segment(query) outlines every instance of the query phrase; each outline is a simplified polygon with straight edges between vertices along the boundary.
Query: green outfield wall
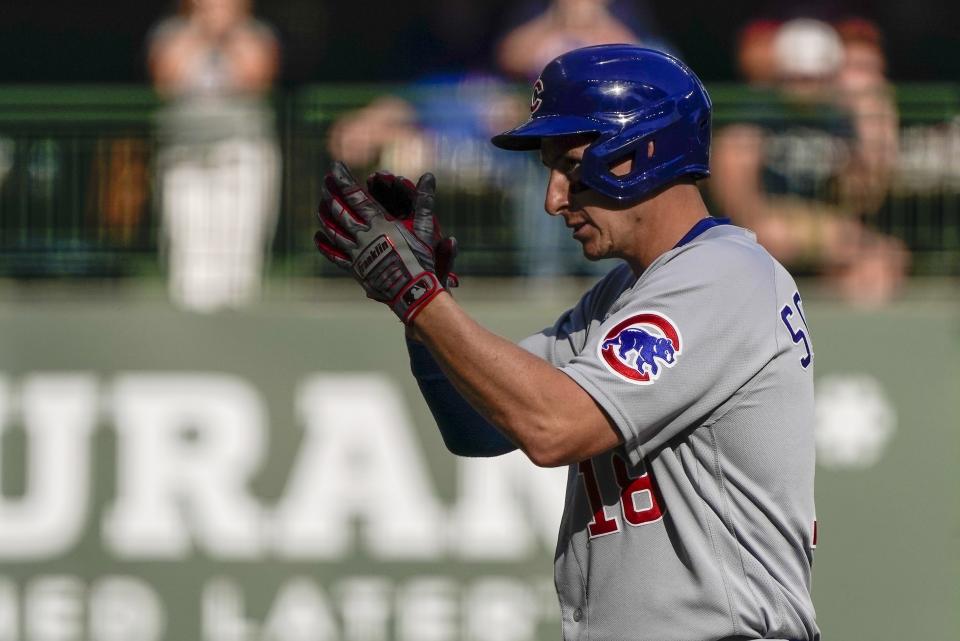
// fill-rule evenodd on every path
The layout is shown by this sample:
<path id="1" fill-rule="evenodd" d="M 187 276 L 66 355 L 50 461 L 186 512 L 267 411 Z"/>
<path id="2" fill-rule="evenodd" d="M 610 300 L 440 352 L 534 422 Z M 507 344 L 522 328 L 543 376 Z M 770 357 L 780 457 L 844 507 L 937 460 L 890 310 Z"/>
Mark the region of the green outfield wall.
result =
<path id="1" fill-rule="evenodd" d="M 246 312 L 202 316 L 180 313 L 160 302 L 102 295 L 99 299 L 0 303 L 0 640 L 5 641 L 455 641 L 524 641 L 559 638 L 558 609 L 552 583 L 552 562 L 565 470 L 539 470 L 517 454 L 498 460 L 459 460 L 446 453 L 408 370 L 400 326 L 379 306 L 361 301 L 267 304 Z M 814 299 L 807 304 L 816 357 L 819 460 L 817 498 L 820 538 L 814 570 L 814 598 L 825 639 L 884 641 L 960 639 L 958 416 L 960 403 L 960 316 L 950 300 L 911 300 L 877 311 L 857 310 Z M 466 296 L 465 305 L 481 321 L 514 340 L 543 327 L 574 299 L 572 290 L 543 298 Z"/>

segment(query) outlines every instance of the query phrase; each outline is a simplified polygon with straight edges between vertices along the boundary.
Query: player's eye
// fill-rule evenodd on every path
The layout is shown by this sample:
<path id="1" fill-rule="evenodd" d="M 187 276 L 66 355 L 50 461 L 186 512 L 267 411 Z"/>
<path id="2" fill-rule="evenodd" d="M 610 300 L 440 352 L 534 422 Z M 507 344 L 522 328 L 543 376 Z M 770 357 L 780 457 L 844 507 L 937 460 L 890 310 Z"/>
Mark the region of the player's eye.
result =
<path id="1" fill-rule="evenodd" d="M 570 164 L 563 172 L 570 186 L 570 191 L 573 193 L 577 193 L 588 188 L 583 184 L 581 166 L 579 162 Z"/>

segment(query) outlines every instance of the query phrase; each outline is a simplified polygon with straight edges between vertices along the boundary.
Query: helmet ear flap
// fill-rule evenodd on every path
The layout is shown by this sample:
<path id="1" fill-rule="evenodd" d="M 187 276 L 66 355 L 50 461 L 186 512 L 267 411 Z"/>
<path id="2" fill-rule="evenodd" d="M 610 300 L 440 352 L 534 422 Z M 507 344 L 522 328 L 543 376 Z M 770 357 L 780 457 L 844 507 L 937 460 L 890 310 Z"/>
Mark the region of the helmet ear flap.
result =
<path id="1" fill-rule="evenodd" d="M 710 136 L 710 111 L 684 116 L 677 115 L 665 124 L 652 128 L 646 123 L 626 128 L 616 133 L 602 136 L 585 150 L 582 170 L 583 182 L 600 193 L 625 203 L 631 203 L 657 191 L 674 180 L 686 175 L 701 177 L 709 175 L 707 160 Z M 627 160 L 631 161 L 627 171 L 623 171 L 622 165 Z M 699 136 L 705 136 L 706 143 L 698 143 Z M 690 151 L 691 143 L 695 143 L 695 152 Z"/>
<path id="2" fill-rule="evenodd" d="M 699 144 L 709 148 L 711 140 L 711 114 L 708 112 L 702 116 L 698 124 L 697 135 L 697 141 Z"/>
<path id="3" fill-rule="evenodd" d="M 645 144 L 637 144 L 632 152 L 621 159 L 610 164 L 610 173 L 621 178 L 626 178 L 632 175 L 636 171 L 648 166 L 653 162 L 656 151 L 656 143 L 654 139 L 655 131 L 648 136 L 644 137 L 640 142 Z M 631 161 L 628 171 L 624 172 L 617 172 L 616 165 L 627 159 Z"/>
<path id="4" fill-rule="evenodd" d="M 607 172 L 614 176 L 622 178 L 632 173 L 637 164 L 636 159 L 637 152 L 627 153 L 606 161 L 606 166 Z"/>
<path id="5" fill-rule="evenodd" d="M 644 132 L 639 135 L 624 138 L 622 131 L 599 138 L 585 150 L 583 161 L 583 180 L 588 186 L 605 195 L 624 202 L 636 199 L 636 185 L 643 180 L 643 175 L 650 166 L 651 151 L 655 146 L 651 147 L 653 132 Z"/>

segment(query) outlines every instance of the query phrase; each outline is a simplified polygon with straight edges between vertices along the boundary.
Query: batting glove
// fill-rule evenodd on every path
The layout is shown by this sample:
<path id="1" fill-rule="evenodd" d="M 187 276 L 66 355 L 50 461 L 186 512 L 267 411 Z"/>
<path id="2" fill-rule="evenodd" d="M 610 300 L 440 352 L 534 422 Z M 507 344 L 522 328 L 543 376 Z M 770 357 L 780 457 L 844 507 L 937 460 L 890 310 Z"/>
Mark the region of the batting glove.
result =
<path id="1" fill-rule="evenodd" d="M 366 182 L 368 193 L 384 207 L 388 213 L 402 223 L 422 241 L 428 244 L 433 248 L 435 256 L 435 271 L 441 283 L 448 289 L 460 286 L 459 277 L 452 271 L 458 248 L 456 237 L 443 237 L 436 215 L 432 215 L 428 218 L 415 216 L 415 206 L 418 193 L 423 189 L 425 179 L 433 179 L 431 174 L 423 174 L 416 186 L 408 179 L 383 170 L 369 175 Z M 429 222 L 433 226 L 425 229 L 424 225 Z"/>
<path id="2" fill-rule="evenodd" d="M 368 297 L 388 305 L 404 323 L 409 323 L 443 288 L 436 274 L 434 249 L 430 244 L 423 241 L 361 188 L 343 163 L 336 161 L 324 179 L 318 216 L 321 226 L 314 238 L 318 250 L 334 263 L 351 274 L 363 287 Z M 422 230 L 429 239 L 433 232 L 433 207 L 435 179 L 428 173 L 420 181 L 413 205 L 413 227 Z"/>

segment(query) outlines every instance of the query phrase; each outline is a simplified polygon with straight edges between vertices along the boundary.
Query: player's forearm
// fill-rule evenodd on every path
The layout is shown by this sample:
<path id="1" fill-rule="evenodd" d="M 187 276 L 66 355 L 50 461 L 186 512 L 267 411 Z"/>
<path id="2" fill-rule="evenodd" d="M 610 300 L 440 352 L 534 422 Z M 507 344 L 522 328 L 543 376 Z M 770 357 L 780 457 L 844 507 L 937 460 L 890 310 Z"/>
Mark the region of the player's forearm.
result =
<path id="1" fill-rule="evenodd" d="M 417 316 L 414 322 L 418 336 L 429 349 L 458 391 L 486 418 L 509 437 L 538 465 L 565 465 L 574 451 L 583 452 L 569 418 L 580 414 L 573 405 L 587 396 L 571 379 L 547 362 L 485 329 L 474 321 L 446 294 L 441 294 Z"/>

